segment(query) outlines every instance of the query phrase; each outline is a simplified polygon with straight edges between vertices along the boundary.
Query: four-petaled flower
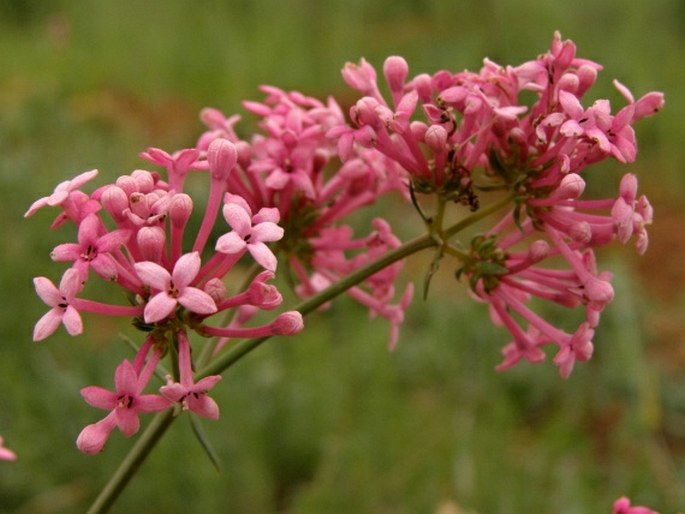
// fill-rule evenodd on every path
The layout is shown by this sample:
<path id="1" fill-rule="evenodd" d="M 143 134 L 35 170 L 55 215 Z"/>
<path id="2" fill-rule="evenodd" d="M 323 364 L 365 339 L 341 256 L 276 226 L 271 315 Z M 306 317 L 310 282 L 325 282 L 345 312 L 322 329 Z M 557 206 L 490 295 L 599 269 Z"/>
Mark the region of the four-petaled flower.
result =
<path id="1" fill-rule="evenodd" d="M 64 324 L 66 330 L 72 336 L 81 334 L 83 330 L 82 320 L 79 313 L 71 303 L 82 287 L 82 280 L 80 272 L 74 268 L 70 268 L 64 273 L 58 289 L 47 277 L 37 277 L 33 280 L 36 292 L 41 299 L 52 309 L 42 316 L 36 324 L 33 333 L 33 341 L 41 341 L 54 333 L 60 323 Z"/>
<path id="2" fill-rule="evenodd" d="M 98 172 L 97 170 L 91 170 L 80 174 L 70 180 L 58 184 L 51 195 L 36 200 L 30 207 L 24 215 L 24 217 L 30 217 L 41 208 L 47 206 L 55 207 L 62 204 L 68 198 L 70 193 L 76 190 L 96 176 Z"/>
<path id="3" fill-rule="evenodd" d="M 87 276 L 88 270 L 91 266 L 100 276 L 108 280 L 115 280 L 117 276 L 117 265 L 110 253 L 118 248 L 127 241 L 131 234 L 130 230 L 120 229 L 101 234 L 102 225 L 98 217 L 94 214 L 89 214 L 81 222 L 78 232 L 78 243 L 69 243 L 61 244 L 54 248 L 51 254 L 52 259 L 57 262 L 74 261 L 74 267 L 80 271 L 84 280 Z"/>
<path id="4" fill-rule="evenodd" d="M 277 208 L 262 208 L 253 216 L 250 207 L 244 199 L 237 195 L 227 193 L 225 197 L 225 204 L 223 208 L 223 215 L 233 231 L 223 235 L 217 240 L 216 251 L 227 254 L 237 254 L 245 250 L 249 251 L 253 258 L 268 271 L 275 271 L 277 266 L 277 258 L 264 242 L 280 241 L 284 234 L 284 229 L 277 225 L 280 215 Z"/>
<path id="5" fill-rule="evenodd" d="M 180 382 L 174 382 L 171 377 L 167 377 L 168 384 L 160 388 L 160 392 L 171 401 L 181 403 L 184 410 L 189 410 L 200 416 L 211 419 L 219 419 L 219 408 L 216 402 L 206 394 L 223 377 L 219 375 L 207 376 L 194 383 L 189 341 L 185 332 L 181 331 L 177 334 L 178 338 L 178 353 Z"/>
<path id="6" fill-rule="evenodd" d="M 161 320 L 169 316 L 179 304 L 194 313 L 205 315 L 215 313 L 217 309 L 215 302 L 206 292 L 189 285 L 199 273 L 201 262 L 198 251 L 181 256 L 176 263 L 171 274 L 164 268 L 158 264 L 150 261 L 135 263 L 135 269 L 142 282 L 158 292 L 150 298 L 144 309 L 144 318 L 146 323 L 153 323 Z"/>
<path id="7" fill-rule="evenodd" d="M 137 373 L 133 366 L 128 360 L 124 360 L 117 368 L 115 372 L 115 392 L 96 386 L 89 386 L 82 389 L 81 394 L 87 403 L 97 408 L 111 411 L 107 416 L 98 422 L 84 428 L 77 440 L 77 446 L 85 453 L 91 454 L 100 452 L 115 425 L 126 436 L 131 436 L 139 430 L 140 424 L 138 412 L 156 412 L 170 407 L 171 403 L 164 397 L 154 394 L 141 394 L 141 384 Z"/>

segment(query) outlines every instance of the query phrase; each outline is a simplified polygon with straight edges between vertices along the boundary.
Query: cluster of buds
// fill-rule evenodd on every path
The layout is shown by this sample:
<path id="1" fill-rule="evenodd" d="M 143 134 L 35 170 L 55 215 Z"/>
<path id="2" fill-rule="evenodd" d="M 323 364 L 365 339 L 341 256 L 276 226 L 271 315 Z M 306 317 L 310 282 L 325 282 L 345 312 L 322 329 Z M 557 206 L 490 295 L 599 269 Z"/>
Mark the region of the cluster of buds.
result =
<path id="1" fill-rule="evenodd" d="M 487 59 L 479 73 L 441 71 L 408 79 L 408 64 L 400 57 L 389 57 L 382 70 L 392 99 L 388 103 L 379 90 L 375 68 L 363 60 L 342 70 L 346 82 L 364 95 L 351 109 L 352 127 L 340 138 L 345 149 L 354 144 L 373 149 L 402 167 L 414 198 L 425 193 L 437 199 L 437 214 L 427 217 L 415 200 L 415 204 L 441 245 L 440 253 L 453 255 L 461 261 L 456 276 L 467 278 L 474 296 L 489 305 L 493 322 L 508 329 L 514 340 L 503 348 L 504 360 L 498 369 L 507 369 L 522 359 L 537 363 L 546 357 L 541 347 L 550 343 L 558 347 L 554 361 L 563 377 L 568 377 L 576 360 L 589 360 L 593 350 L 592 338 L 602 310 L 614 297 L 610 273 L 597 271 L 593 248 L 615 240 L 625 243 L 635 235 L 638 253 L 643 254 L 648 244 L 646 226 L 652 222 L 652 209 L 646 197 L 637 195 L 637 180 L 631 173 L 623 177 L 617 198 L 583 199 L 585 168 L 610 156 L 622 163 L 634 162 L 637 150 L 633 123 L 662 109 L 663 95 L 655 91 L 635 100 L 627 88 L 615 80 L 614 84 L 628 104 L 612 115 L 609 100 L 598 100 L 586 109 L 580 101 L 594 83 L 601 65 L 576 56 L 576 46 L 556 33 L 549 52 L 518 66 L 501 66 Z M 509 200 L 509 210 L 493 227 L 466 244 L 450 242 L 451 232 L 442 228 L 442 208 L 453 202 L 475 212 L 503 198 Z M 584 306 L 587 317 L 572 334 L 552 325 L 529 308 L 527 303 L 533 296 L 569 307 Z M 526 105 L 524 94 L 535 98 L 533 105 Z"/>
<path id="2" fill-rule="evenodd" d="M 77 242 L 59 244 L 50 255 L 54 261 L 70 264 L 57 286 L 45 276 L 33 279 L 37 293 L 50 309 L 36 324 L 32 338 L 43 341 L 62 324 L 70 335 L 83 333 L 82 313 L 128 317 L 147 336 L 132 360 L 124 360 L 115 371 L 115 392 L 91 385 L 81 391 L 87 403 L 110 412 L 100 421 L 83 429 L 77 446 L 86 453 L 99 452 L 116 426 L 127 437 L 139 431 L 138 413 L 165 410 L 177 405 L 209 419 L 218 418 L 219 408 L 207 393 L 221 377 L 215 374 L 195 380 L 191 333 L 218 338 L 205 354 L 208 360 L 237 338 L 295 334 L 303 328 L 301 313 L 288 311 L 259 326 L 248 326 L 259 312 L 278 308 L 283 298 L 271 281 L 280 262 L 298 295 L 309 298 L 402 245 L 385 219 L 375 218 L 367 235 L 355 235 L 348 216 L 395 191 L 417 208 L 437 248 L 433 269 L 446 254 L 459 260 L 456 276 L 467 280 L 474 298 L 489 305 L 492 321 L 510 331 L 513 340 L 503 348 L 504 360 L 497 369 L 507 369 L 523 359 L 536 363 L 546 358 L 542 346 L 556 345 L 554 361 L 563 377 L 569 377 L 575 362 L 589 359 L 593 351 L 592 338 L 602 310 L 614 298 L 610 272 L 598 271 L 593 248 L 615 240 L 626 243 L 635 235 L 639 254 L 646 250 L 652 209 L 645 196 L 638 196 L 635 175 L 623 176 L 616 199 L 583 199 L 585 168 L 610 156 L 624 164 L 636 158 L 636 142 L 632 124 L 662 108 L 663 94 L 652 92 L 636 100 L 624 85 L 613 82 L 628 104 L 612 115 L 608 100 L 596 100 L 588 109 L 580 102 L 595 81 L 601 65 L 576 57 L 576 45 L 555 35 L 549 52 L 518 66 L 501 66 L 487 59 L 479 72 L 440 72 L 410 77 L 405 59 L 390 56 L 382 68 L 391 100 L 382 95 L 374 68 L 365 61 L 344 66 L 343 79 L 363 96 L 350 108 L 350 123 L 334 99 L 322 100 L 264 85 L 264 101 L 243 103 L 245 108 L 259 118 L 255 135 L 243 140 L 234 129 L 240 118 L 207 108 L 200 115 L 207 128 L 194 147 L 172 152 L 150 147 L 140 156 L 166 173 L 139 169 L 87 194 L 81 188 L 98 175 L 95 170 L 78 175 L 29 207 L 26 217 L 47 206 L 60 209 L 52 228 L 71 222 L 77 229 Z M 411 283 L 399 294 L 394 287 L 403 262 L 399 259 L 345 289 L 348 295 L 390 323 L 389 347 L 393 348 L 414 290 Z M 529 307 L 533 297 L 584 310 L 585 318 L 571 334 L 547 321 Z M 125 290 L 129 304 L 117 305 L 82 298 L 85 283 L 95 275 Z M 199 173 L 210 182 L 198 223 L 189 223 L 196 201 L 187 193 L 186 179 Z M 459 231 L 488 214 L 501 215 L 486 231 L 466 243 L 454 240 Z M 226 276 L 245 258 L 255 262 L 243 288 L 229 295 Z M 160 362 L 168 354 L 172 365 L 166 384 L 153 394 L 143 394 Z M 446 226 L 448 204 L 465 216 L 456 225 Z M 436 212 L 426 215 L 427 196 Z M 218 325 L 215 315 L 230 311 Z"/>

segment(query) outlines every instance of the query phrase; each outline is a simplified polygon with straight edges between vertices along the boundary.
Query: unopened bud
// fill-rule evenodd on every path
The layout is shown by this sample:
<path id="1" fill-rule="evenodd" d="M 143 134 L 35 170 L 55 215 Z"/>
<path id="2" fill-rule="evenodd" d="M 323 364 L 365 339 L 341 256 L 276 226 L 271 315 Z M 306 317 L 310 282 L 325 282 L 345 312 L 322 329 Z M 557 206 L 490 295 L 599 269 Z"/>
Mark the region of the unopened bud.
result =
<path id="1" fill-rule="evenodd" d="M 144 259 L 150 261 L 157 263 L 161 261 L 162 254 L 165 248 L 166 238 L 164 230 L 159 226 L 145 226 L 140 228 L 137 234 L 137 243 Z"/>
<path id="2" fill-rule="evenodd" d="M 128 218 L 124 212 L 129 206 L 129 201 L 128 196 L 124 190 L 117 186 L 113 185 L 104 190 L 101 197 L 101 203 L 105 209 L 115 222 L 120 223 Z"/>
<path id="3" fill-rule="evenodd" d="M 226 287 L 222 280 L 218 278 L 213 278 L 208 280 L 204 287 L 204 291 L 213 299 L 215 303 L 219 303 L 226 298 Z"/>
<path id="4" fill-rule="evenodd" d="M 539 262 L 545 259 L 549 254 L 550 248 L 549 244 L 545 241 L 540 239 L 533 242 L 530 247 L 528 252 L 529 258 L 533 263 Z"/>
<path id="5" fill-rule="evenodd" d="M 184 228 L 191 214 L 193 206 L 193 202 L 191 197 L 184 193 L 174 194 L 169 205 L 168 212 L 171 224 L 177 228 Z"/>
<path id="6" fill-rule="evenodd" d="M 273 324 L 274 333 L 280 335 L 293 335 L 303 331 L 304 325 L 302 315 L 296 311 L 289 311 L 279 315 Z"/>
<path id="7" fill-rule="evenodd" d="M 237 161 L 237 151 L 234 144 L 226 139 L 218 138 L 210 143 L 207 154 L 207 158 L 212 179 L 221 181 L 226 179 L 231 171 L 234 167 Z"/>
<path id="8" fill-rule="evenodd" d="M 445 147 L 447 140 L 448 135 L 446 129 L 439 125 L 432 125 L 426 130 L 425 137 L 425 141 L 428 147 L 435 152 L 439 152 L 445 150 Z"/>
<path id="9" fill-rule="evenodd" d="M 403 90 L 405 81 L 409 70 L 407 62 L 404 58 L 397 56 L 391 56 L 386 59 L 383 66 L 383 73 L 388 84 L 389 88 L 392 93 L 401 93 Z"/>
<path id="10" fill-rule="evenodd" d="M 562 179 L 556 192 L 556 196 L 562 199 L 576 199 L 580 197 L 584 191 L 585 187 L 585 182 L 579 174 L 575 173 L 569 173 Z"/>

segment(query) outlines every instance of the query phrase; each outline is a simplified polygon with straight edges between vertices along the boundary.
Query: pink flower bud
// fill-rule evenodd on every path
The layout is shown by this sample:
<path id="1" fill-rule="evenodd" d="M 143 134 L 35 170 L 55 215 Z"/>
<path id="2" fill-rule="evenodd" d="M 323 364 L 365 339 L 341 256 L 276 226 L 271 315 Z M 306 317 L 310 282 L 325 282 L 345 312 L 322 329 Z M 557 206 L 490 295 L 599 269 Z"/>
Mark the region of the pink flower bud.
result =
<path id="1" fill-rule="evenodd" d="M 208 149 L 207 156 L 212 179 L 222 181 L 226 179 L 231 171 L 234 167 L 237 161 L 237 151 L 234 144 L 226 139 L 218 138 L 211 142 Z"/>
<path id="2" fill-rule="evenodd" d="M 561 181 L 555 195 L 562 199 L 576 199 L 580 197 L 584 191 L 585 187 L 585 182 L 581 176 L 576 173 L 568 173 Z"/>
<path id="3" fill-rule="evenodd" d="M 109 415 L 98 422 L 87 426 L 82 430 L 77 439 L 76 444 L 79 450 L 84 453 L 90 455 L 99 453 L 104 447 L 112 431 L 116 425 L 116 419 L 114 415 Z"/>
<path id="4" fill-rule="evenodd" d="M 124 212 L 129 206 L 129 201 L 128 196 L 124 190 L 117 186 L 110 186 L 102 192 L 101 200 L 101 204 L 116 223 L 120 223 L 128 219 Z"/>
<path id="5" fill-rule="evenodd" d="M 124 175 L 117 178 L 115 182 L 115 185 L 122 189 L 128 197 L 129 196 L 134 193 L 138 192 L 138 184 L 134 178 L 128 175 Z"/>
<path id="6" fill-rule="evenodd" d="M 584 64 L 578 68 L 577 73 L 576 71 L 579 80 L 578 87 L 574 94 L 581 96 L 596 82 L 597 75 L 597 71 L 596 67 Z"/>
<path id="7" fill-rule="evenodd" d="M 282 303 L 283 299 L 280 293 L 276 287 L 272 285 L 266 284 L 266 280 L 271 280 L 274 276 L 273 272 L 268 271 L 264 271 L 255 278 L 248 289 L 248 293 L 250 304 L 265 310 L 270 310 L 276 308 Z"/>
<path id="8" fill-rule="evenodd" d="M 623 176 L 621 180 L 619 188 L 619 192 L 620 196 L 624 199 L 626 203 L 632 205 L 636 197 L 638 187 L 638 183 L 637 178 L 634 174 L 628 173 Z"/>
<path id="9" fill-rule="evenodd" d="M 568 234 L 575 241 L 582 243 L 589 243 L 592 239 L 592 230 L 590 224 L 584 221 L 579 221 L 581 222 L 574 223 L 570 226 Z"/>
<path id="10" fill-rule="evenodd" d="M 590 305 L 600 309 L 612 301 L 614 297 L 614 290 L 610 283 L 597 277 L 591 276 L 584 283 L 584 295 L 589 300 Z"/>
<path id="11" fill-rule="evenodd" d="M 383 66 L 383 73 L 388 84 L 390 91 L 394 94 L 401 93 L 403 90 L 405 81 L 409 70 L 407 62 L 404 58 L 397 56 L 391 56 L 386 59 Z"/>
<path id="12" fill-rule="evenodd" d="M 213 278 L 208 280 L 204 287 L 204 291 L 218 304 L 226 298 L 227 291 L 225 285 L 221 279 L 217 278 Z"/>
<path id="13" fill-rule="evenodd" d="M 165 248 L 166 238 L 164 229 L 159 226 L 145 226 L 140 228 L 137 234 L 137 243 L 145 260 L 158 263 L 161 262 L 162 255 Z"/>
<path id="14" fill-rule="evenodd" d="M 169 205 L 168 212 L 171 224 L 177 228 L 184 228 L 191 214 L 193 206 L 192 198 L 188 195 L 183 193 L 175 194 L 172 198 Z"/>
<path id="15" fill-rule="evenodd" d="M 425 137 L 425 141 L 428 147 L 435 152 L 444 151 L 447 140 L 448 135 L 446 129 L 439 125 L 432 125 L 426 130 Z"/>
<path id="16" fill-rule="evenodd" d="M 418 141 L 424 140 L 426 131 L 427 131 L 428 127 L 424 122 L 418 121 L 412 121 L 410 124 L 410 131 L 415 140 L 420 140 Z"/>
<path id="17" fill-rule="evenodd" d="M 351 87 L 365 94 L 372 94 L 376 88 L 376 73 L 373 67 L 362 57 L 359 64 L 350 63 L 346 63 L 342 71 L 341 71 L 344 81 Z"/>
<path id="18" fill-rule="evenodd" d="M 239 141 L 235 143 L 235 147 L 237 152 L 237 162 L 241 167 L 246 168 L 250 165 L 252 153 L 251 145 L 244 141 Z"/>
<path id="19" fill-rule="evenodd" d="M 411 82 L 410 84 L 417 92 L 421 101 L 424 103 L 430 102 L 432 99 L 432 80 L 430 75 L 424 73 L 416 76 Z"/>
<path id="20" fill-rule="evenodd" d="M 302 315 L 296 311 L 289 311 L 279 315 L 273 323 L 273 329 L 275 334 L 280 335 L 293 335 L 303 331 L 304 325 Z"/>
<path id="21" fill-rule="evenodd" d="M 529 248 L 528 253 L 529 259 L 534 263 L 540 262 L 545 259 L 549 255 L 550 247 L 548 243 L 544 240 L 539 239 L 533 242 Z"/>
<path id="22" fill-rule="evenodd" d="M 153 174 L 148 171 L 139 169 L 135 170 L 131 173 L 131 178 L 133 178 L 137 186 L 137 191 L 144 193 L 149 193 L 154 189 L 156 180 L 154 179 Z"/>
<path id="23" fill-rule="evenodd" d="M 567 92 L 575 93 L 578 89 L 580 81 L 577 75 L 573 73 L 565 73 L 560 79 L 557 86 L 560 90 L 569 91 Z"/>
<path id="24" fill-rule="evenodd" d="M 439 102 L 450 104 L 455 104 L 464 102 L 468 94 L 468 90 L 461 86 L 452 86 L 440 92 L 438 99 Z"/>

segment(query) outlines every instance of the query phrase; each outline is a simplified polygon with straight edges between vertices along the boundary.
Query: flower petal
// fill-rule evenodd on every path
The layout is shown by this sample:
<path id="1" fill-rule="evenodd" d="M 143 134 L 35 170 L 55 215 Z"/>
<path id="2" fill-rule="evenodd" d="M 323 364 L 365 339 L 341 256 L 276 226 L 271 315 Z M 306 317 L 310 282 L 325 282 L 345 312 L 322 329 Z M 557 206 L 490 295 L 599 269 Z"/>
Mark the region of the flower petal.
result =
<path id="1" fill-rule="evenodd" d="M 136 398 L 136 407 L 139 412 L 154 412 L 163 410 L 169 408 L 172 404 L 167 398 L 154 394 L 147 394 L 145 395 L 141 395 Z"/>
<path id="2" fill-rule="evenodd" d="M 233 231 L 219 237 L 216 243 L 215 249 L 222 253 L 232 255 L 240 253 L 246 248 L 246 244 L 243 238 L 234 231 Z"/>
<path id="3" fill-rule="evenodd" d="M 224 217 L 233 230 L 237 232 L 242 237 L 246 236 L 249 233 L 252 226 L 251 214 L 241 206 L 234 203 L 226 203 L 223 208 L 223 213 Z"/>
<path id="4" fill-rule="evenodd" d="M 138 385 L 138 376 L 132 364 L 127 360 L 123 360 L 117 367 L 115 371 L 115 386 L 118 396 L 125 395 L 136 396 Z"/>
<path id="5" fill-rule="evenodd" d="M 246 245 L 248 250 L 255 260 L 255 261 L 267 270 L 271 271 L 275 271 L 277 267 L 277 258 L 269 248 L 263 242 L 256 242 L 258 243 Z"/>
<path id="6" fill-rule="evenodd" d="M 187 408 L 199 416 L 215 420 L 219 418 L 219 408 L 216 402 L 212 398 L 205 394 L 196 395 L 189 395 L 184 400 L 187 406 Z"/>
<path id="7" fill-rule="evenodd" d="M 83 286 L 83 281 L 82 276 L 78 269 L 72 268 L 66 270 L 62 277 L 59 287 L 60 291 L 67 301 L 71 301 L 82 288 Z"/>
<path id="8" fill-rule="evenodd" d="M 129 437 L 136 433 L 140 427 L 140 421 L 136 410 L 132 408 L 120 407 L 115 410 L 118 427 L 123 435 Z"/>
<path id="9" fill-rule="evenodd" d="M 41 341 L 54 333 L 62 321 L 62 309 L 55 307 L 49 311 L 39 319 L 34 328 L 33 335 L 33 341 Z"/>
<path id="10" fill-rule="evenodd" d="M 155 289 L 160 290 L 166 289 L 171 279 L 171 274 L 164 268 L 158 264 L 148 261 L 146 261 L 137 263 L 134 265 L 136 272 L 143 283 Z"/>
<path id="11" fill-rule="evenodd" d="M 199 272 L 201 265 L 201 260 L 198 252 L 191 252 L 180 257 L 176 263 L 172 275 L 172 279 L 175 285 L 178 289 L 182 289 L 189 285 L 195 278 Z"/>
<path id="12" fill-rule="evenodd" d="M 144 310 L 144 319 L 146 323 L 153 323 L 165 318 L 171 314 L 177 305 L 176 299 L 172 298 L 165 292 L 160 292 L 149 300 Z"/>
<path id="13" fill-rule="evenodd" d="M 284 229 L 275 223 L 266 221 L 255 225 L 252 229 L 251 241 L 255 242 L 260 241 L 264 241 L 268 242 L 281 240 L 284 234 Z"/>
<path id="14" fill-rule="evenodd" d="M 211 314 L 217 312 L 216 304 L 209 294 L 197 288 L 191 287 L 185 287 L 177 299 L 179 303 L 190 311 L 199 314 Z"/>
<path id="15" fill-rule="evenodd" d="M 97 408 L 105 410 L 111 410 L 115 408 L 117 404 L 117 395 L 114 393 L 108 390 L 98 386 L 89 386 L 81 389 L 80 393 L 86 402 L 90 405 Z"/>
<path id="16" fill-rule="evenodd" d="M 43 302 L 51 307 L 55 307 L 63 301 L 62 294 L 48 278 L 44 277 L 35 277 L 33 281 L 36 292 Z"/>
<path id="17" fill-rule="evenodd" d="M 80 335 L 83 331 L 83 325 L 81 317 L 79 313 L 73 306 L 69 305 L 64 312 L 62 318 L 62 322 L 69 335 L 73 336 Z"/>

